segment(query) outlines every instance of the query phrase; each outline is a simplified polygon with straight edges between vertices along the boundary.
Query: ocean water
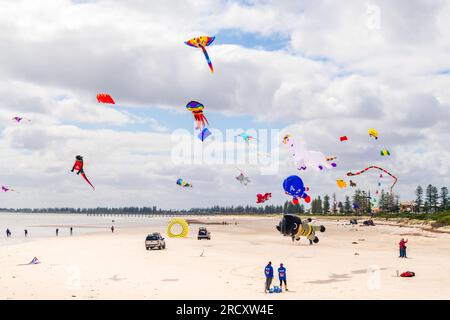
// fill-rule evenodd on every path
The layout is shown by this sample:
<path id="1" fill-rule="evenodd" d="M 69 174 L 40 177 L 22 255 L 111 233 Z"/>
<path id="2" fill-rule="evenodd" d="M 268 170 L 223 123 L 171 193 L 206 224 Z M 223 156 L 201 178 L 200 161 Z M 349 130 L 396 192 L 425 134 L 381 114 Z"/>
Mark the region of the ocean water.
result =
<path id="1" fill-rule="evenodd" d="M 70 227 L 73 226 L 73 236 L 89 233 L 104 232 L 109 232 L 112 225 L 118 230 L 121 228 L 140 227 L 149 227 L 149 232 L 153 232 L 152 227 L 161 227 L 166 225 L 171 218 L 165 217 L 138 217 L 116 216 L 88 216 L 84 214 L 47 214 L 15 213 L 4 213 L 0 212 L 0 245 L 19 243 L 41 237 L 56 237 L 56 228 L 59 228 L 59 237 L 70 236 Z M 11 238 L 6 238 L 6 230 L 8 227 L 12 234 Z M 25 238 L 24 229 L 28 229 L 28 238 Z"/>

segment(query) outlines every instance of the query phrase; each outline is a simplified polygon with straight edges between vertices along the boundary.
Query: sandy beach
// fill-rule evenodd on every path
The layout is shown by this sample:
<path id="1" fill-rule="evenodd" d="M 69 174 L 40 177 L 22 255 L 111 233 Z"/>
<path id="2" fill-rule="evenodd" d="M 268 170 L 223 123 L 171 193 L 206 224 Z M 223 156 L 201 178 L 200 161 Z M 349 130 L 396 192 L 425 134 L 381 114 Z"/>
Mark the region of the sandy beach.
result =
<path id="1" fill-rule="evenodd" d="M 106 231 L 69 237 L 51 237 L 31 239 L 23 243 L 7 244 L 0 247 L 0 299 L 450 299 L 450 276 L 448 272 L 448 263 L 450 256 L 450 234 L 433 233 L 414 228 L 380 225 L 373 227 L 352 227 L 346 224 L 348 220 L 317 220 L 328 228 L 325 233 L 319 233 L 320 244 L 310 246 L 306 238 L 294 243 L 290 238 L 281 236 L 275 228 L 280 217 L 209 217 L 199 219 L 207 223 L 229 221 L 228 225 L 206 224 L 212 235 L 212 240 L 197 240 L 196 233 L 200 224 L 191 224 L 189 237 L 185 239 L 167 238 L 165 227 L 140 227 L 118 228 L 114 234 Z M 264 267 L 269 260 L 273 262 L 275 270 L 282 261 L 287 269 L 288 292 L 273 294 L 264 294 Z M 166 236 L 167 249 L 146 251 L 144 245 L 145 235 L 157 231 Z M 408 238 L 408 259 L 398 259 L 398 243 L 401 237 Z M 408 270 L 417 273 L 415 278 L 397 278 L 397 269 L 400 273 Z M 34 256 L 42 262 L 36 265 L 26 265 Z"/>

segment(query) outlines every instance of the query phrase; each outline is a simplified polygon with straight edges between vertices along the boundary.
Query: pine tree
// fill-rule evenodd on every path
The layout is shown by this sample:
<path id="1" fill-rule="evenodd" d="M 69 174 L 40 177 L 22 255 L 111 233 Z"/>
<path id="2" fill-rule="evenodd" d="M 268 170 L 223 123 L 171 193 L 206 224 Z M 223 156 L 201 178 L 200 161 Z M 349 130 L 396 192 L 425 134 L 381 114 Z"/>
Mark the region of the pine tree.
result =
<path id="1" fill-rule="evenodd" d="M 345 197 L 344 208 L 344 212 L 346 213 L 350 213 L 352 208 L 351 207 L 350 199 L 349 196 L 347 196 Z"/>
<path id="2" fill-rule="evenodd" d="M 445 210 L 447 209 L 448 203 L 448 189 L 447 187 L 443 187 L 441 188 L 440 199 L 440 209 L 444 211 Z"/>
<path id="3" fill-rule="evenodd" d="M 416 189 L 416 199 L 415 203 L 416 205 L 416 212 L 420 212 L 420 209 L 423 203 L 423 189 L 419 184 Z"/>
<path id="4" fill-rule="evenodd" d="M 429 184 L 426 189 L 425 204 L 425 210 L 428 214 L 430 212 L 433 204 L 433 186 L 430 184 Z"/>
<path id="5" fill-rule="evenodd" d="M 330 209 L 330 197 L 327 195 L 324 196 L 323 207 L 323 212 L 324 214 L 328 214 Z"/>

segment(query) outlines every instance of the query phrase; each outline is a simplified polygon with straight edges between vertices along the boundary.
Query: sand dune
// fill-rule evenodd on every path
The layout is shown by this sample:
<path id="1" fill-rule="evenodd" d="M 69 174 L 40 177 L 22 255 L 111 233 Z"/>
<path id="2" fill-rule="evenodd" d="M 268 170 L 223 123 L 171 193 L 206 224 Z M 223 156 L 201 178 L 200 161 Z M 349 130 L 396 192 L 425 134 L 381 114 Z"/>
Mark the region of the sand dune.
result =
<path id="1" fill-rule="evenodd" d="M 148 232 L 158 231 L 165 235 L 165 229 L 130 228 L 119 229 L 113 234 L 106 232 L 71 237 L 31 239 L 25 243 L 2 246 L 0 256 L 0 299 L 242 299 L 450 299 L 450 276 L 448 272 L 450 253 L 450 235 L 433 233 L 411 228 L 391 226 L 359 227 L 344 226 L 342 222 L 324 220 L 327 232 L 319 234 L 320 243 L 311 247 L 306 239 L 293 243 L 290 238 L 281 236 L 274 228 L 279 218 L 208 218 L 208 228 L 212 233 L 212 240 L 197 241 L 195 233 L 200 225 L 191 225 L 191 232 L 188 239 L 167 239 L 167 250 L 145 251 L 144 240 Z M 270 259 L 276 267 L 282 261 L 287 269 L 289 291 L 278 294 L 265 294 L 263 268 Z M 398 259 L 397 243 L 402 236 L 409 238 L 408 259 Z M 396 271 L 402 272 L 408 270 L 416 272 L 416 278 L 396 277 Z M 43 262 L 37 265 L 24 265 L 35 256 Z M 227 225 L 210 224 L 214 220 L 231 222 Z"/>

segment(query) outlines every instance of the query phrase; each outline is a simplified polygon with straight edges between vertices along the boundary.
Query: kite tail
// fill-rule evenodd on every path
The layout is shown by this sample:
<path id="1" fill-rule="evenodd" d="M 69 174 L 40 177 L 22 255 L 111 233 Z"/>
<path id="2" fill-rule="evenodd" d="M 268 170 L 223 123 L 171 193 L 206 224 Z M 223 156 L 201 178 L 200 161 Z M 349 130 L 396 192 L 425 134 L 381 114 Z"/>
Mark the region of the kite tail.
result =
<path id="1" fill-rule="evenodd" d="M 214 73 L 214 69 L 212 63 L 206 50 L 205 47 L 201 46 L 200 46 L 202 50 L 207 61 L 209 67 L 211 71 L 211 73 Z"/>
<path id="2" fill-rule="evenodd" d="M 80 174 L 82 175 L 82 176 L 89 185 L 95 190 L 95 187 L 94 187 L 86 176 L 84 172 Z"/>

